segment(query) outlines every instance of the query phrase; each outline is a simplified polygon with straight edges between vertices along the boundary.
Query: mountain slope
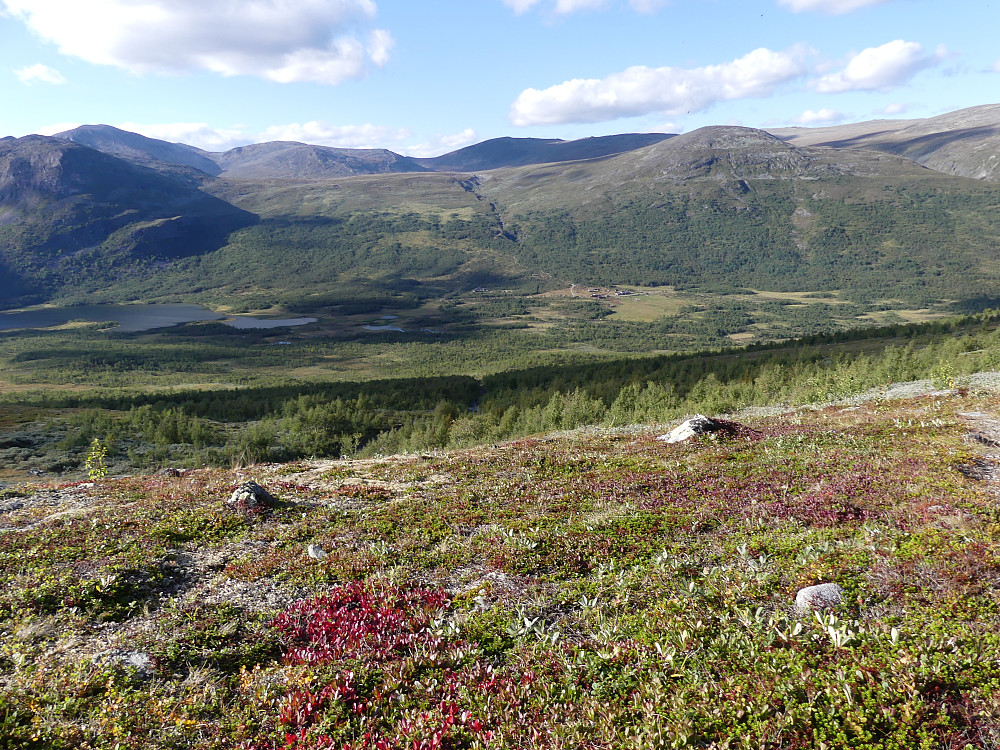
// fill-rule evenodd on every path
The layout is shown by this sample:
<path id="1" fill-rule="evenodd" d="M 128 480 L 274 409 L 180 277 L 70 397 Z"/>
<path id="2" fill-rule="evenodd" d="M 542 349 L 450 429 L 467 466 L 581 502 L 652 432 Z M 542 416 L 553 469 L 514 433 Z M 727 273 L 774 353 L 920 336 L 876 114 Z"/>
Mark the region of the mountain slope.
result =
<path id="1" fill-rule="evenodd" d="M 61 132 L 55 136 L 124 159 L 147 166 L 160 167 L 164 164 L 174 164 L 188 166 L 210 175 L 218 175 L 221 169 L 206 152 L 191 146 L 151 138 L 105 125 L 84 125 L 68 131 Z"/>
<path id="2" fill-rule="evenodd" d="M 625 134 L 566 141 L 554 139 L 520 138 L 503 137 L 485 141 L 437 157 L 418 159 L 418 163 L 437 171 L 469 172 L 544 163 L 572 161 L 608 156 L 634 150 L 673 137 L 667 134 Z"/>
<path id="3" fill-rule="evenodd" d="M 206 252 L 218 248 L 231 230 L 254 223 L 256 217 L 198 189 L 185 179 L 167 175 L 65 140 L 35 136 L 0 139 L 0 260 L 5 266 L 0 300 L 8 304 L 30 293 L 43 295 L 63 286 L 98 288 L 135 268 L 161 260 Z"/>
<path id="4" fill-rule="evenodd" d="M 311 145 L 295 142 L 269 142 L 231 149 L 227 152 L 210 154 L 224 177 L 232 178 L 271 179 L 309 179 L 342 177 L 354 175 L 381 174 L 400 172 L 419 172 L 427 170 L 414 160 L 385 149 L 345 149 Z"/>
<path id="5" fill-rule="evenodd" d="M 1000 103 L 963 109 L 927 119 L 881 121 L 813 129 L 801 128 L 774 129 L 769 132 L 794 145 L 826 146 L 836 148 L 868 148 L 904 156 L 926 167 L 949 174 L 987 180 L 1000 180 Z"/>
<path id="6" fill-rule="evenodd" d="M 993 209 L 1000 196 L 990 183 L 949 176 L 925 169 L 904 158 L 862 149 L 797 148 L 763 131 L 746 128 L 704 128 L 640 150 L 598 161 L 488 171 L 477 176 L 477 192 L 496 206 L 505 226 L 517 236 L 517 256 L 559 277 L 587 284 L 621 283 L 726 289 L 745 287 L 783 291 L 836 289 L 867 305 L 879 299 L 903 299 L 922 304 L 1000 292 L 996 263 L 1000 263 L 1000 220 Z"/>

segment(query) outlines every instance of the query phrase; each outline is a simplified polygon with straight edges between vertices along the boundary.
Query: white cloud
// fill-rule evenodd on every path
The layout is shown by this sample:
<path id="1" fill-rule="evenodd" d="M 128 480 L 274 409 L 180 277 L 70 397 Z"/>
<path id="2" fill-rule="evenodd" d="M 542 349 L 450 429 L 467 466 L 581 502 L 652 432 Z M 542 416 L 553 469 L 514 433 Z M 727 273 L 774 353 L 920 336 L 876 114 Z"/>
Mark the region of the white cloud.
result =
<path id="1" fill-rule="evenodd" d="M 636 66 L 600 79 L 575 79 L 541 90 L 530 88 L 523 91 L 511 106 L 510 121 L 517 126 L 596 122 L 657 112 L 672 116 L 705 109 L 720 101 L 767 96 L 782 84 L 803 75 L 806 48 L 798 46 L 784 52 L 777 52 L 764 48 L 757 49 L 738 59 L 721 64 L 688 69 L 669 67 L 654 68 Z"/>
<path id="2" fill-rule="evenodd" d="M 209 151 L 224 151 L 237 146 L 251 143 L 255 140 L 246 132 L 246 128 L 237 125 L 226 128 L 214 128 L 205 123 L 194 123 L 184 122 L 153 124 L 145 124 L 130 122 L 123 122 L 114 125 L 120 129 L 140 134 L 151 138 L 194 146 Z"/>
<path id="3" fill-rule="evenodd" d="M 451 152 L 476 142 L 477 136 L 475 129 L 468 128 L 458 133 L 447 135 L 437 135 L 427 142 L 403 147 L 401 153 L 413 157 L 436 157 Z"/>
<path id="4" fill-rule="evenodd" d="M 522 14 L 538 3 L 539 0 L 503 0 L 503 3 L 512 9 L 517 14 Z"/>
<path id="5" fill-rule="evenodd" d="M 0 9 L 22 21 L 44 39 L 56 44 L 61 52 L 96 64 L 113 65 L 138 73 L 207 70 L 227 76 L 253 75 L 279 82 L 306 81 L 333 85 L 365 74 L 371 63 L 384 66 L 393 42 L 388 30 L 371 28 L 376 11 L 374 0 L 87 0 L 0 0 Z"/>
<path id="6" fill-rule="evenodd" d="M 827 125 L 839 123 L 847 119 L 844 114 L 829 108 L 824 108 L 817 110 L 805 110 L 796 120 L 799 124 L 808 126 Z"/>
<path id="7" fill-rule="evenodd" d="M 44 126 L 33 131 L 34 134 L 50 136 L 63 132 L 74 129 L 82 124 L 78 122 L 65 122 L 61 123 L 56 123 Z"/>
<path id="8" fill-rule="evenodd" d="M 57 85 L 64 84 L 67 82 L 64 76 L 57 70 L 40 63 L 14 70 L 14 73 L 21 82 L 28 85 L 36 83 L 43 83 Z"/>
<path id="9" fill-rule="evenodd" d="M 611 0 L 553 0 L 545 3 L 546 7 L 557 15 L 566 15 L 577 12 L 599 10 L 607 7 L 611 4 Z M 638 13 L 652 13 L 669 4 L 672 0 L 628 0 L 628 5 Z M 511 8 L 516 14 L 521 14 L 541 4 L 542 0 L 501 0 L 504 4 Z"/>
<path id="10" fill-rule="evenodd" d="M 853 56 L 842 70 L 821 77 L 815 84 L 815 89 L 822 93 L 837 93 L 849 91 L 880 90 L 885 91 L 905 84 L 918 72 L 939 62 L 947 53 L 942 47 L 932 54 L 926 52 L 920 43 L 895 40 L 877 47 L 868 48 Z"/>
<path id="11" fill-rule="evenodd" d="M 395 41 L 392 36 L 387 30 L 381 29 L 375 29 L 369 35 L 368 40 L 367 51 L 369 56 L 374 63 L 380 67 L 384 66 L 389 59 L 391 51 L 395 44 Z"/>
<path id="12" fill-rule="evenodd" d="M 608 0 L 556 0 L 554 9 L 557 14 L 567 14 L 579 11 L 586 11 L 599 9 L 607 5 Z"/>
<path id="13" fill-rule="evenodd" d="M 861 8 L 883 4 L 893 0 L 778 0 L 779 4 L 789 8 L 794 12 L 817 11 L 835 15 L 847 13 Z"/>
<path id="14" fill-rule="evenodd" d="M 877 112 L 878 114 L 889 115 L 896 115 L 904 113 L 909 109 L 909 105 L 901 103 L 891 103 Z"/>
<path id="15" fill-rule="evenodd" d="M 259 134 L 255 141 L 296 141 L 311 144 L 342 148 L 390 148 L 391 144 L 401 142 L 412 135 L 409 130 L 369 124 L 340 126 L 318 121 L 312 121 L 304 123 L 294 123 L 269 127 Z"/>
<path id="16" fill-rule="evenodd" d="M 636 11 L 640 13 L 652 13 L 669 4 L 670 0 L 629 0 L 629 5 Z"/>

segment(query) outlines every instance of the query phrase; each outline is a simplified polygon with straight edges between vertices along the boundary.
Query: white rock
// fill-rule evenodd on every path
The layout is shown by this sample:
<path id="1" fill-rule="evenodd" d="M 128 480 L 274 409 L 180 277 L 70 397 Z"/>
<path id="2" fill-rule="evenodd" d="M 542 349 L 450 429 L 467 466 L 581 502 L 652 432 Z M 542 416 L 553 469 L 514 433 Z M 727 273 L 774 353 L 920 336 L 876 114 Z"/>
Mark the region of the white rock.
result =
<path id="1" fill-rule="evenodd" d="M 679 425 L 670 432 L 660 436 L 656 439 L 669 443 L 676 443 L 716 430 L 716 424 L 713 420 L 704 415 L 698 414 Z"/>
<path id="2" fill-rule="evenodd" d="M 826 609 L 838 606 L 842 603 L 843 590 L 839 585 L 831 583 L 825 583 L 803 588 L 797 592 L 795 602 L 796 608 L 801 612 Z"/>
<path id="3" fill-rule="evenodd" d="M 317 560 L 322 559 L 328 556 L 328 553 L 320 547 L 313 544 L 309 544 L 307 550 L 309 557 Z"/>

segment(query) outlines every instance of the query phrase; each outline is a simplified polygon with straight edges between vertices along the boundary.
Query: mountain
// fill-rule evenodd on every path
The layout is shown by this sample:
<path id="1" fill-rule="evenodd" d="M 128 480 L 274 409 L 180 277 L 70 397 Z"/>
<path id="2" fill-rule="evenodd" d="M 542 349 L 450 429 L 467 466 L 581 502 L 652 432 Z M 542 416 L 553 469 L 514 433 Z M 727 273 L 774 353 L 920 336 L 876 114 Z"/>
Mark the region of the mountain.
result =
<path id="1" fill-rule="evenodd" d="M 510 251 L 520 260 L 556 277 L 593 285 L 628 284 L 723 291 L 744 288 L 789 292 L 834 290 L 859 304 L 871 305 L 894 300 L 918 307 L 1000 294 L 1000 281 L 993 269 L 1000 266 L 1000 219 L 994 209 L 1000 194 L 990 182 L 956 177 L 927 169 L 903 157 L 867 149 L 797 147 L 759 129 L 711 126 L 605 160 L 495 170 L 477 175 L 474 190 L 497 209 L 498 220 L 514 238 Z"/>
<path id="2" fill-rule="evenodd" d="M 31 136 L 0 139 L 0 273 L 4 282 L 0 300 L 7 303 L 33 294 L 44 300 L 54 289 L 66 286 L 95 288 L 128 274 L 131 269 L 172 258 L 211 251 L 221 246 L 231 231 L 254 223 L 257 217 L 199 189 L 182 177 L 165 174 L 63 139 Z"/>
<path id="3" fill-rule="evenodd" d="M 520 138 L 503 137 L 489 140 L 436 157 L 417 159 L 418 163 L 437 171 L 468 172 L 534 164 L 573 161 L 603 157 L 622 153 L 644 147 L 672 137 L 667 134 L 650 133 L 646 134 L 625 134 L 566 141 L 554 139 Z"/>
<path id="4" fill-rule="evenodd" d="M 867 148 L 904 156 L 926 167 L 949 174 L 987 180 L 1000 180 L 1000 103 L 968 108 L 926 119 L 878 121 L 822 128 L 797 128 L 773 129 L 771 133 L 794 145 L 824 146 L 836 148 Z"/>
<path id="5" fill-rule="evenodd" d="M 85 125 L 58 134 L 54 137 L 67 140 L 105 153 L 148 166 L 160 167 L 164 164 L 175 164 L 191 167 L 209 175 L 218 175 L 222 170 L 206 152 L 191 146 L 151 138 L 106 125 Z"/>
<path id="6" fill-rule="evenodd" d="M 539 163 L 572 161 L 609 156 L 637 149 L 672 137 L 665 134 L 626 134 L 565 141 L 556 139 L 500 138 L 487 141 L 437 157 L 417 159 L 403 156 L 385 149 L 346 149 L 282 141 L 261 143 L 238 147 L 224 152 L 208 152 L 186 145 L 149 138 L 105 125 L 85 125 L 56 136 L 147 166 L 161 169 L 169 164 L 191 167 L 210 175 L 238 179 L 314 179 L 337 178 L 355 175 L 430 171 L 467 172 Z"/>
<path id="7" fill-rule="evenodd" d="M 46 299 L 103 285 L 119 298 L 144 299 L 211 293 L 216 300 L 245 295 L 252 288 L 265 308 L 278 303 L 306 310 L 318 300 L 358 300 L 359 290 L 435 299 L 477 287 L 539 291 L 565 284 L 671 286 L 681 289 L 801 291 L 835 293 L 862 306 L 984 305 L 1000 296 L 1000 219 L 995 214 L 1000 194 L 989 170 L 1000 104 L 918 121 L 882 121 L 829 129 L 778 131 L 716 125 L 680 135 L 636 134 L 571 141 L 499 138 L 431 159 L 414 160 L 382 149 L 337 149 L 291 142 L 262 143 L 213 154 L 97 126 L 64 134 L 88 138 L 100 151 L 62 139 L 5 139 L 6 148 L 21 159 L 0 202 L 0 242 L 6 242 L 7 276 Z M 85 258 L 104 258 L 105 270 L 75 275 Z M 49 169 L 47 160 L 94 163 L 81 168 Z M 193 234 L 199 215 L 210 232 Z"/>
<path id="8" fill-rule="evenodd" d="M 268 142 L 231 149 L 225 152 L 210 154 L 224 177 L 249 179 L 309 179 L 336 178 L 357 175 L 428 171 L 412 158 L 402 156 L 386 149 L 345 149 L 311 145 L 295 142 Z"/>

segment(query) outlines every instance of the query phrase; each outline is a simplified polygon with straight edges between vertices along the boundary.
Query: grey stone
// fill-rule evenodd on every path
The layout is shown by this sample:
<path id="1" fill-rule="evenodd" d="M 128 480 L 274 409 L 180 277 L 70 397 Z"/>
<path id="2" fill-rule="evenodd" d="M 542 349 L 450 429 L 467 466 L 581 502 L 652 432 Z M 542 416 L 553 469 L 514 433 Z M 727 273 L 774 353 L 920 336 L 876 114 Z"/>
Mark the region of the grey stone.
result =
<path id="1" fill-rule="evenodd" d="M 796 609 L 800 612 L 807 612 L 815 610 L 823 610 L 839 606 L 842 602 L 843 589 L 839 585 L 832 583 L 824 583 L 800 589 L 797 593 L 795 600 Z"/>
<path id="2" fill-rule="evenodd" d="M 279 501 L 255 481 L 251 480 L 242 484 L 235 490 L 227 501 L 228 505 L 233 508 L 246 511 L 257 511 L 275 507 L 279 505 Z"/>
<path id="3" fill-rule="evenodd" d="M 328 553 L 319 546 L 318 545 L 310 544 L 307 549 L 308 555 L 310 558 L 319 560 L 324 558 L 328 556 Z"/>

